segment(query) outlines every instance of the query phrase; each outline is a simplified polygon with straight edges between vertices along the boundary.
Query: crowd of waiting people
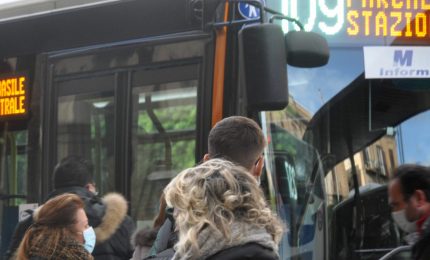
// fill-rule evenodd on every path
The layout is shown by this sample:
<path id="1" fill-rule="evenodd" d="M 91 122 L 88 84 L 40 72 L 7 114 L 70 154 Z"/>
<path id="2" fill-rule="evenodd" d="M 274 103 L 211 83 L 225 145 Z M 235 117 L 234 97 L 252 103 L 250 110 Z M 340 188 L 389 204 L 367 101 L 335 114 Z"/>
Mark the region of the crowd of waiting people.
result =
<path id="1" fill-rule="evenodd" d="M 101 198 L 97 196 L 90 162 L 80 157 L 70 156 L 62 160 L 54 169 L 53 182 L 54 189 L 45 202 L 26 219 L 18 223 L 5 259 L 32 260 L 57 259 L 125 259 L 141 260 L 146 259 L 259 259 L 266 260 L 279 259 L 278 246 L 286 227 L 268 206 L 259 185 L 264 162 L 262 155 L 266 143 L 260 127 L 253 121 L 244 117 L 234 116 L 222 120 L 216 124 L 209 134 L 208 143 L 208 152 L 204 157 L 202 163 L 179 173 L 165 188 L 160 199 L 160 211 L 154 222 L 153 227 L 135 231 L 134 223 L 127 213 L 128 209 L 127 202 L 122 195 L 115 193 L 107 194 Z M 406 232 L 415 234 L 412 244 L 415 259 L 430 259 L 430 169 L 424 166 L 404 165 L 397 169 L 389 185 L 389 197 L 393 219 L 399 227 Z"/>

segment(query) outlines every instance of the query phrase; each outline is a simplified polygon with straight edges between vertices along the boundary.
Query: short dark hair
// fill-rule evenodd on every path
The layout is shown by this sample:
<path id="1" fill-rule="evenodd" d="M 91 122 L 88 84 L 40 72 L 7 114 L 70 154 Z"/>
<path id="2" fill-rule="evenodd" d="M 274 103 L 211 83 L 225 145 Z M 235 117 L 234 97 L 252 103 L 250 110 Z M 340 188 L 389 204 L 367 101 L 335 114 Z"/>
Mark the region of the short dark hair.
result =
<path id="1" fill-rule="evenodd" d="M 55 189 L 66 187 L 77 186 L 83 187 L 88 184 L 94 182 L 93 175 L 93 167 L 92 163 L 88 160 L 84 158 L 79 156 L 72 155 L 64 158 L 57 164 L 54 170 L 53 181 Z"/>
<path id="2" fill-rule="evenodd" d="M 411 164 L 404 164 L 395 169 L 393 176 L 393 179 L 398 179 L 399 181 L 404 198 L 405 201 L 409 200 L 416 190 L 421 190 L 425 193 L 427 202 L 430 202 L 430 167 L 423 166 Z"/>
<path id="3" fill-rule="evenodd" d="M 266 143 L 262 130 L 256 122 L 248 118 L 240 116 L 231 116 L 220 121 L 213 127 L 209 134 L 208 141 L 208 152 L 210 158 L 223 158 L 240 165 L 248 169 L 252 167 L 257 159 L 262 153 Z"/>

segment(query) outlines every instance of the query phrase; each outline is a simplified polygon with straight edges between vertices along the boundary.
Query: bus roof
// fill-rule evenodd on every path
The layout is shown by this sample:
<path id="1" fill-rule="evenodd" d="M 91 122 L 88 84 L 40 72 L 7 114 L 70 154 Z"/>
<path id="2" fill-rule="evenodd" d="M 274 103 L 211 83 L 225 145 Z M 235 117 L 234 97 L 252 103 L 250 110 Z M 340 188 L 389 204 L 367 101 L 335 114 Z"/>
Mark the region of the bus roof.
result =
<path id="1" fill-rule="evenodd" d="M 8 20 L 12 19 L 16 19 L 20 17 L 37 15 L 41 13 L 55 12 L 67 9 L 77 8 L 81 8 L 86 6 L 104 4 L 110 2 L 120 1 L 118 0 L 76 0 L 72 1 L 68 0 L 0 0 L 0 21 Z"/>
<path id="2" fill-rule="evenodd" d="M 148 0 L 144 1 L 105 1 L 101 4 L 83 5 L 78 8 L 65 8 L 55 11 L 36 13 L 13 18 L 0 20 L 0 35 L 2 39 L 0 43 L 0 57 L 4 58 L 80 47 L 112 42 L 125 41 L 147 37 L 201 29 L 201 24 L 196 23 L 194 18 L 187 0 Z"/>

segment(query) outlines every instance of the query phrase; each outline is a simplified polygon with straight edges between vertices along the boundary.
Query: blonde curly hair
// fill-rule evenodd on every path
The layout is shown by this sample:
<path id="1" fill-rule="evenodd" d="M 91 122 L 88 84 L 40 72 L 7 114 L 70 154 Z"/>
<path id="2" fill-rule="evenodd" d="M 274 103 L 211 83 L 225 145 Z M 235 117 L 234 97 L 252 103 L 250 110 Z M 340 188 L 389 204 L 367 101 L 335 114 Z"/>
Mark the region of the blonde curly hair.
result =
<path id="1" fill-rule="evenodd" d="M 193 255 L 199 255 L 200 251 L 198 240 L 199 233 L 204 229 L 208 228 L 215 232 L 220 232 L 226 239 L 231 241 L 231 226 L 233 222 L 244 222 L 259 228 L 265 228 L 277 245 L 280 241 L 283 231 L 283 226 L 280 221 L 267 206 L 264 196 L 255 178 L 244 168 L 222 159 L 212 159 L 198 166 L 184 170 L 175 177 L 164 190 L 167 204 L 175 209 L 176 226 L 179 233 L 179 241 L 174 248 L 181 255 L 191 251 Z"/>

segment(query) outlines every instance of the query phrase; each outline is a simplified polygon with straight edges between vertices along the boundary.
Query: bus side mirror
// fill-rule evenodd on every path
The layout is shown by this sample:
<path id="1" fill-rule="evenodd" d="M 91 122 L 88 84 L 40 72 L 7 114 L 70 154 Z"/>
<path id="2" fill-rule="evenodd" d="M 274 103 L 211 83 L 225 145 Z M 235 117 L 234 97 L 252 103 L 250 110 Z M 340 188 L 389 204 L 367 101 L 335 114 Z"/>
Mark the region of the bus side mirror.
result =
<path id="1" fill-rule="evenodd" d="M 244 27 L 239 33 L 239 41 L 240 59 L 242 79 L 246 89 L 247 95 L 247 103 L 248 109 L 260 111 L 277 110 L 281 110 L 287 106 L 288 102 L 288 89 L 286 65 L 286 53 L 284 41 L 284 33 L 279 25 L 269 24 L 260 24 Z"/>
<path id="2" fill-rule="evenodd" d="M 298 67 L 307 68 L 319 67 L 327 64 L 329 59 L 329 49 L 327 41 L 321 36 L 313 32 L 299 31 L 289 31 L 285 36 L 286 53 L 287 63 L 292 66 Z"/>

